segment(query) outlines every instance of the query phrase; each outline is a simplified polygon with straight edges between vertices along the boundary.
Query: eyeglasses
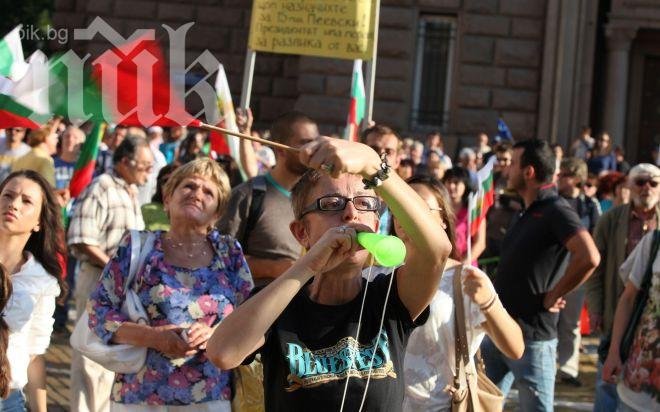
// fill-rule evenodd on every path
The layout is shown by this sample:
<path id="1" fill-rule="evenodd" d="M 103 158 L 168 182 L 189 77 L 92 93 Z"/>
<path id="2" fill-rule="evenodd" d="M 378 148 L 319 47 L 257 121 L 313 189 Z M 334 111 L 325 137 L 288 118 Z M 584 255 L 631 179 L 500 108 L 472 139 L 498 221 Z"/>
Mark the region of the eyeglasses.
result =
<path id="1" fill-rule="evenodd" d="M 372 144 L 371 148 L 379 154 L 385 153 L 387 157 L 388 156 L 391 156 L 396 153 L 396 149 L 388 148 L 383 148 L 373 145 Z"/>
<path id="2" fill-rule="evenodd" d="M 634 182 L 636 186 L 641 187 L 648 183 L 652 188 L 656 188 L 658 186 L 659 182 L 651 179 L 635 179 Z"/>
<path id="3" fill-rule="evenodd" d="M 143 171 L 151 172 L 154 166 L 153 163 L 144 163 L 138 162 L 134 160 L 131 160 L 130 163 L 136 170 Z"/>
<path id="4" fill-rule="evenodd" d="M 331 195 L 319 198 L 312 204 L 305 208 L 300 215 L 301 218 L 307 214 L 314 211 L 324 211 L 335 212 L 344 210 L 348 202 L 352 201 L 355 208 L 360 211 L 369 211 L 374 212 L 379 209 L 380 203 L 377 197 L 371 196 L 356 196 L 352 198 L 336 195 Z"/>
<path id="5" fill-rule="evenodd" d="M 591 188 L 595 186 L 593 183 L 589 182 L 585 182 L 584 184 L 583 182 L 583 186 L 586 188 Z"/>

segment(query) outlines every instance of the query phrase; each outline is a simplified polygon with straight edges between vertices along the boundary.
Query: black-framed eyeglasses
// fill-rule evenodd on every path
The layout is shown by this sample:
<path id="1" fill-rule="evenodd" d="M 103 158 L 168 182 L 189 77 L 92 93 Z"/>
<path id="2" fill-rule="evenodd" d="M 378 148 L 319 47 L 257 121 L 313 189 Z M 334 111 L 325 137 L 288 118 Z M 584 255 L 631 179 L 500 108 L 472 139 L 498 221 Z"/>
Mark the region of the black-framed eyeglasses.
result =
<path id="1" fill-rule="evenodd" d="M 330 195 L 318 198 L 314 203 L 304 208 L 300 216 L 300 218 L 313 211 L 322 211 L 335 212 L 344 210 L 348 202 L 351 201 L 356 209 L 360 211 L 369 211 L 374 212 L 378 211 L 380 204 L 378 197 L 363 195 L 357 196 L 350 198 L 338 195 Z"/>

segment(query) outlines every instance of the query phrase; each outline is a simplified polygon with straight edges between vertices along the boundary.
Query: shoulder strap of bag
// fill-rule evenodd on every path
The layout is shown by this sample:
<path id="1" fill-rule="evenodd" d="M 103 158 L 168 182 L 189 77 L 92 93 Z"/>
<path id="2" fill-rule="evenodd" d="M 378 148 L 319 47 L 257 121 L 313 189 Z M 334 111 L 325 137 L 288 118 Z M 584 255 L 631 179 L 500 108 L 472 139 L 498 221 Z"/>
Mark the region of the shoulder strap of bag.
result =
<path id="1" fill-rule="evenodd" d="M 462 373 L 461 379 L 465 380 L 468 391 L 468 401 L 469 403 L 468 410 L 473 411 L 478 403 L 477 395 L 478 389 L 476 386 L 476 376 L 472 371 L 468 371 L 470 357 L 466 329 L 466 320 L 464 303 L 461 280 L 462 280 L 462 271 L 464 266 L 462 263 L 454 274 L 453 282 L 454 290 L 455 312 L 455 319 L 457 335 L 459 338 L 455 340 L 457 347 L 456 351 L 457 357 L 460 355 L 460 362 L 462 365 Z"/>
<path id="2" fill-rule="evenodd" d="M 144 264 L 147 255 L 152 249 L 155 238 L 155 234 L 152 232 L 148 232 L 148 233 L 143 246 L 142 241 L 142 237 L 139 230 L 130 230 L 131 240 L 131 251 L 129 273 L 126 282 L 126 289 L 131 286 L 139 270 Z"/>
<path id="3" fill-rule="evenodd" d="M 244 241 L 240 243 L 247 250 L 247 241 L 249 235 L 255 227 L 258 219 L 262 213 L 263 203 L 267 187 L 266 179 L 264 175 L 259 175 L 252 179 L 251 184 L 252 192 L 252 196 L 245 229 L 244 234 Z"/>
<path id="4" fill-rule="evenodd" d="M 454 341 L 455 347 L 455 365 L 456 371 L 454 379 L 454 385 L 456 389 L 460 388 L 461 382 L 467 380 L 465 376 L 467 363 L 464 358 L 463 347 L 464 346 L 463 341 L 465 334 L 465 329 L 462 297 L 461 276 L 463 266 L 462 264 L 455 267 L 453 277 L 453 297 L 455 307 L 454 314 L 454 327 L 455 337 Z"/>

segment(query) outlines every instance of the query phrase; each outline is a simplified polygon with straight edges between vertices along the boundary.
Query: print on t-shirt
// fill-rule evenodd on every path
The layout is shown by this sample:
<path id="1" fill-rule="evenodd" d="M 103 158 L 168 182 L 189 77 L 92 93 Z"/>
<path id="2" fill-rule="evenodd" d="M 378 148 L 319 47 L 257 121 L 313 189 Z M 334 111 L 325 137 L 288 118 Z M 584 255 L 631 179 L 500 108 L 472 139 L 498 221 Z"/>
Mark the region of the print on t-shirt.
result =
<path id="1" fill-rule="evenodd" d="M 336 344 L 330 347 L 312 351 L 296 343 L 287 343 L 288 351 L 287 358 L 289 362 L 290 373 L 287 377 L 290 386 L 284 389 L 288 392 L 292 392 L 302 387 L 307 388 L 317 386 L 332 381 L 343 379 L 348 376 L 367 379 L 371 365 L 371 379 L 382 379 L 389 376 L 393 378 L 397 377 L 389 351 L 389 339 L 385 329 L 381 329 L 377 340 L 375 337 L 369 345 L 361 344 L 352 337 L 344 337 Z"/>

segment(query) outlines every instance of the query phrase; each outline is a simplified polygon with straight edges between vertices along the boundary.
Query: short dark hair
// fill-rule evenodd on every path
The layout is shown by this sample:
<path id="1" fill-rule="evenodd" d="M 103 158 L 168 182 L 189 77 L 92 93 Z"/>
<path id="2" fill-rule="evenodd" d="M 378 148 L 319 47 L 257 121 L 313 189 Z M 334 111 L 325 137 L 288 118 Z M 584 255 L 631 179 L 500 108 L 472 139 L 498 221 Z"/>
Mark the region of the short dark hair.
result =
<path id="1" fill-rule="evenodd" d="M 528 166 L 534 167 L 537 182 L 542 183 L 547 183 L 551 182 L 557 166 L 556 158 L 554 152 L 547 141 L 539 139 L 529 139 L 515 143 L 513 149 L 522 149 L 520 164 L 521 169 Z"/>
<path id="2" fill-rule="evenodd" d="M 316 122 L 306 115 L 298 111 L 292 111 L 283 114 L 276 118 L 270 128 L 270 140 L 276 142 L 285 144 L 289 143 L 289 140 L 294 136 L 295 132 L 293 129 L 293 125 L 300 123 L 307 123 L 316 124 Z"/>
<path id="3" fill-rule="evenodd" d="M 498 153 L 503 153 L 512 151 L 512 146 L 510 142 L 506 141 L 502 141 L 498 143 L 493 147 L 493 152 Z"/>
<path id="4" fill-rule="evenodd" d="M 366 144 L 366 139 L 368 135 L 373 134 L 380 136 L 391 134 L 395 136 L 400 144 L 402 140 L 396 131 L 390 127 L 386 125 L 380 124 L 376 124 L 362 131 L 360 135 L 360 141 Z"/>
<path id="5" fill-rule="evenodd" d="M 120 145 L 116 148 L 113 154 L 113 164 L 118 164 L 123 158 L 134 159 L 136 155 L 137 151 L 139 147 L 147 146 L 148 148 L 148 143 L 146 139 L 139 136 L 133 135 L 127 135 L 123 140 Z"/>

